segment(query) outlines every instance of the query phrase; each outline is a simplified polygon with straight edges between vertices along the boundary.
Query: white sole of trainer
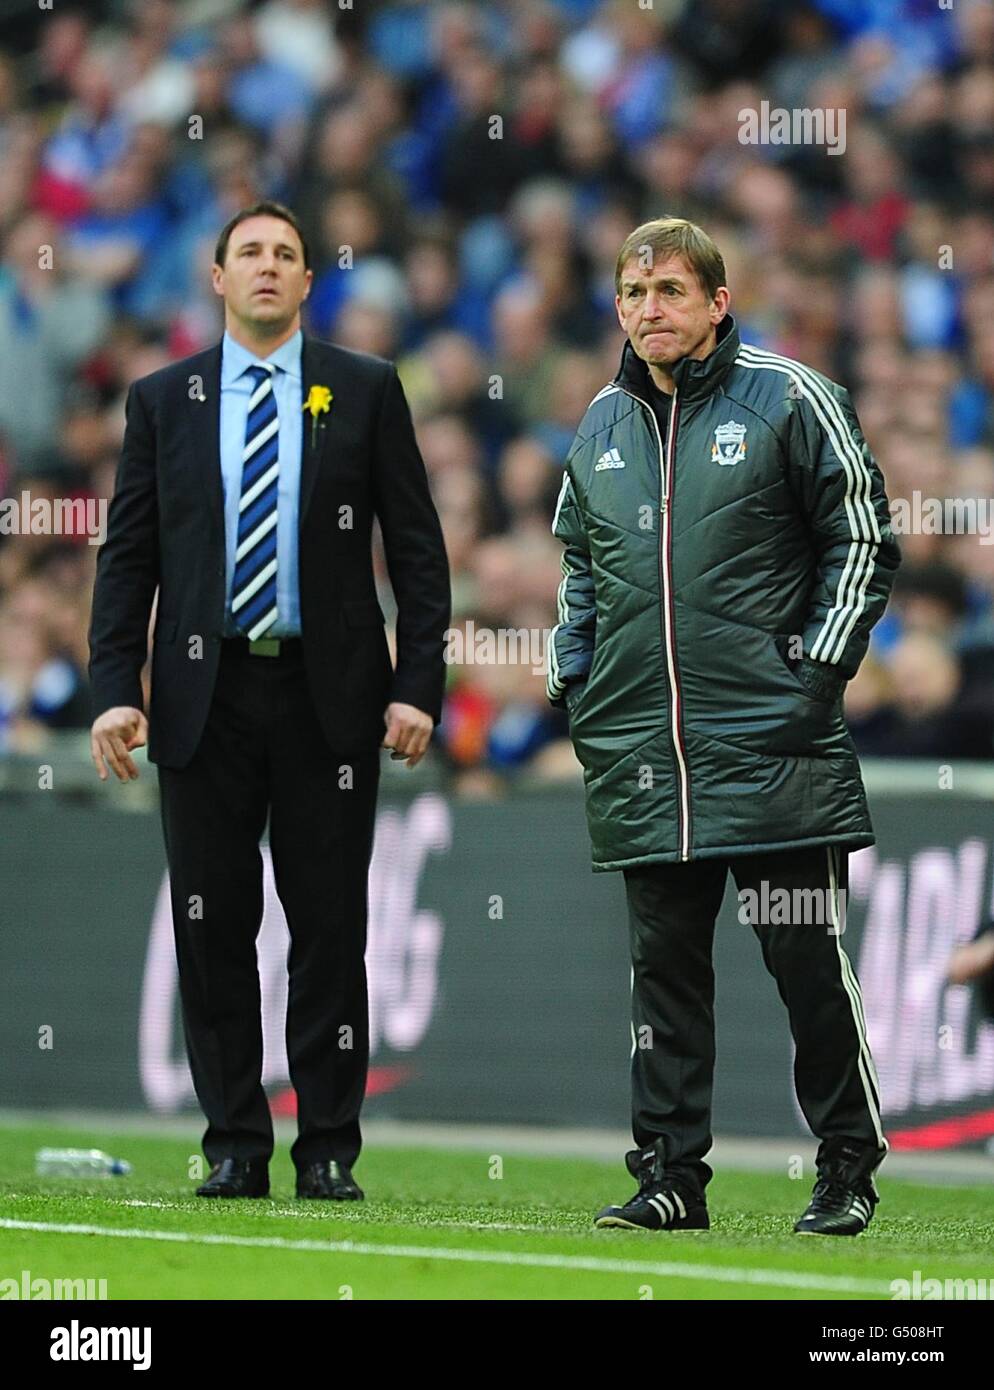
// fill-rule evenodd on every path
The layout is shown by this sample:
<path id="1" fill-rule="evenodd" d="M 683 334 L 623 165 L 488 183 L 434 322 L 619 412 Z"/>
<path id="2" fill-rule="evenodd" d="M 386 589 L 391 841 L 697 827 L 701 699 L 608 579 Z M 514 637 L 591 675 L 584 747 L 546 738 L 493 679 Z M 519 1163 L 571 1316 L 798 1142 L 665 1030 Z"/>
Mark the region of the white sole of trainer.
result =
<path id="1" fill-rule="evenodd" d="M 600 1229 L 619 1228 L 640 1231 L 651 1234 L 669 1231 L 679 1234 L 687 1233 L 689 1231 L 708 1230 L 710 1227 L 697 1227 L 665 1226 L 657 1228 L 651 1228 L 626 1220 L 619 1216 L 596 1217 L 594 1222 L 595 1228 Z"/>

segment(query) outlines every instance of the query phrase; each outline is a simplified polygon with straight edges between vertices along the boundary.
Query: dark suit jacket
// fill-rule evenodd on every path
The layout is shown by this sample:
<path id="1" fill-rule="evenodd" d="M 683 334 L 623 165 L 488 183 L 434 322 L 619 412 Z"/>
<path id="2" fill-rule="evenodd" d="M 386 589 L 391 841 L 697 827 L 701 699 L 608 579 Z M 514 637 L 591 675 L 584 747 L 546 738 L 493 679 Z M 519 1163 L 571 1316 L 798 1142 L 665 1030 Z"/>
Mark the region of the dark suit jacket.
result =
<path id="1" fill-rule="evenodd" d="M 444 679 L 443 636 L 450 620 L 450 588 L 445 548 L 405 397 L 392 362 L 305 336 L 302 349 L 303 397 L 313 384 L 329 386 L 334 396 L 312 447 L 312 416 L 303 412 L 299 526 L 299 590 L 304 662 L 316 710 L 331 747 L 348 754 L 382 741 L 386 703 L 402 700 L 440 719 Z M 149 722 L 149 759 L 177 769 L 189 763 L 205 726 L 218 669 L 225 599 L 225 545 L 219 441 L 221 343 L 133 383 L 127 396 L 126 429 L 104 544 L 99 552 L 90 626 L 90 674 L 94 718 L 113 706 L 143 707 L 140 674 L 146 658 L 149 617 L 158 586 Z M 370 558 L 373 514 L 379 519 L 398 614 L 396 671 L 391 664 Z"/>

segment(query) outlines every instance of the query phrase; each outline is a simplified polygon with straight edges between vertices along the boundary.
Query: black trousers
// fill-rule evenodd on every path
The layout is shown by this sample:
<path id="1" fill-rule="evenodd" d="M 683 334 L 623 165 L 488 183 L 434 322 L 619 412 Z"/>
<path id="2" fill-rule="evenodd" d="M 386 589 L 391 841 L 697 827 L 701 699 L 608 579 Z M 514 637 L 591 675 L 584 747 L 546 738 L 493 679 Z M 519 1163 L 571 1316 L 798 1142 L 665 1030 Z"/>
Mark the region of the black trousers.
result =
<path id="1" fill-rule="evenodd" d="M 275 884 L 290 929 L 286 1039 L 290 1076 L 297 1095 L 298 1135 L 290 1154 L 297 1169 L 331 1158 L 351 1166 L 361 1149 L 359 1116 L 368 1070 L 368 1007 L 365 968 L 368 869 L 372 846 L 380 752 L 376 744 L 360 755 L 337 756 L 320 729 L 307 684 L 299 641 L 277 658 L 257 656 L 224 641 L 216 687 L 203 738 L 186 769 L 158 768 L 186 1047 L 196 1092 L 208 1122 L 202 1146 L 211 1164 L 223 1158 L 269 1159 L 274 1142 L 270 1111 L 261 1080 L 263 1048 L 256 941 L 263 914 L 263 866 L 259 843 L 268 818 Z"/>
<path id="2" fill-rule="evenodd" d="M 794 1078 L 799 1104 L 812 1132 L 823 1141 L 843 1135 L 887 1150 L 880 1117 L 879 1086 L 868 1047 L 861 995 L 855 972 L 844 950 L 844 897 L 848 888 L 848 854 L 836 845 L 637 868 L 625 870 L 632 963 L 632 1125 L 635 1142 L 642 1149 L 664 1139 L 667 1170 L 703 1190 L 713 1173 L 703 1158 L 712 1145 L 711 1106 L 715 1048 L 712 950 L 714 927 L 730 868 L 739 893 L 739 912 L 749 920 L 786 1007 L 796 1048 Z M 791 908 L 782 915 L 776 903 L 790 902 Z"/>

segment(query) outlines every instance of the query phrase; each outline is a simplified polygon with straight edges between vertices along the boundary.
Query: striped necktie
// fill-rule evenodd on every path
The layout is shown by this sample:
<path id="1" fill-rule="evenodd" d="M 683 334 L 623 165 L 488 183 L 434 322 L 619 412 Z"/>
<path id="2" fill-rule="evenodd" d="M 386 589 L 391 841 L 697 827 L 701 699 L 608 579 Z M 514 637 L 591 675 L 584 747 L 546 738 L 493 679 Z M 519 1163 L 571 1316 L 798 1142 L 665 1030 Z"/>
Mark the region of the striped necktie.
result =
<path id="1" fill-rule="evenodd" d="M 278 617 L 276 581 L 279 423 L 273 383 L 275 368 L 253 365 L 246 369 L 255 382 L 248 408 L 232 593 L 232 616 L 237 628 L 251 640 L 257 639 L 271 627 Z"/>

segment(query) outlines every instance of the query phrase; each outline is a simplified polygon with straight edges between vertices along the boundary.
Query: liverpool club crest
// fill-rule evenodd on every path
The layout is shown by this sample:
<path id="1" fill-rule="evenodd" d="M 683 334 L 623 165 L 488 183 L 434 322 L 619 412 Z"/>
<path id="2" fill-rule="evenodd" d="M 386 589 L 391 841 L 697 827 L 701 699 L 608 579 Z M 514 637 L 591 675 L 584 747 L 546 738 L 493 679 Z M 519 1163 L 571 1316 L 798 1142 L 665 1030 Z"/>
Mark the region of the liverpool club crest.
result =
<path id="1" fill-rule="evenodd" d="M 747 429 L 746 425 L 734 421 L 730 421 L 716 427 L 714 433 L 714 443 L 712 447 L 712 460 L 722 465 L 733 465 L 745 458 L 746 450 L 745 438 Z"/>

